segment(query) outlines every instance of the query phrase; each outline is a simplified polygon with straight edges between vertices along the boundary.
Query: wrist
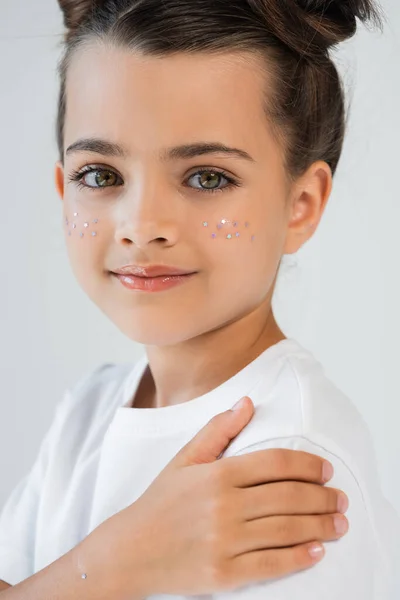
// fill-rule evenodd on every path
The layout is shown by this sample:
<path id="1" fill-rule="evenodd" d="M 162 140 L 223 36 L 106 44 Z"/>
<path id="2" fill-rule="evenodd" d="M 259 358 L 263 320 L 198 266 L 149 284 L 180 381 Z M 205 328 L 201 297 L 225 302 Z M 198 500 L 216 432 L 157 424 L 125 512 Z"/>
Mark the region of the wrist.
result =
<path id="1" fill-rule="evenodd" d="M 92 585 L 96 580 L 96 586 L 102 592 L 97 600 L 110 600 L 143 600 L 152 593 L 147 588 L 143 574 L 143 570 L 139 566 L 139 561 L 135 562 L 134 545 L 134 539 L 130 548 L 124 551 L 124 537 L 126 537 L 126 529 L 122 528 L 123 524 L 119 518 L 121 516 L 118 512 L 115 516 L 109 518 L 97 527 L 78 545 L 74 549 L 74 560 L 78 576 L 82 578 L 82 585 L 88 584 Z"/>

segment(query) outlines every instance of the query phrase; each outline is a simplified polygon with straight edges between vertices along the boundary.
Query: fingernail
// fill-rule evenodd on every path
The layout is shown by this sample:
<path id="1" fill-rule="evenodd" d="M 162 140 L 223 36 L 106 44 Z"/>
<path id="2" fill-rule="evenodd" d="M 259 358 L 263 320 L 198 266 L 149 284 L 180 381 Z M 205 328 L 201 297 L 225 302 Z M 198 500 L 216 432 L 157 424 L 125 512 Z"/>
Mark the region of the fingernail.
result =
<path id="1" fill-rule="evenodd" d="M 348 528 L 348 524 L 346 519 L 342 517 L 338 516 L 334 517 L 334 526 L 336 531 L 338 535 L 342 535 L 346 532 Z"/>
<path id="2" fill-rule="evenodd" d="M 345 495 L 346 494 L 340 493 L 338 497 L 338 504 L 337 508 L 338 512 L 343 513 L 345 513 L 347 510 L 349 506 L 349 502 L 347 496 Z"/>
<path id="3" fill-rule="evenodd" d="M 324 461 L 323 466 L 323 473 L 322 477 L 324 482 L 326 482 L 330 480 L 333 476 L 334 472 L 333 466 L 328 461 Z"/>
<path id="4" fill-rule="evenodd" d="M 230 410 L 235 411 L 236 411 L 241 409 L 245 403 L 245 398 L 243 398 L 239 400 Z"/>
<path id="5" fill-rule="evenodd" d="M 308 551 L 310 555 L 313 559 L 319 559 L 322 557 L 323 553 L 323 546 L 319 544 L 314 544 L 308 548 Z"/>

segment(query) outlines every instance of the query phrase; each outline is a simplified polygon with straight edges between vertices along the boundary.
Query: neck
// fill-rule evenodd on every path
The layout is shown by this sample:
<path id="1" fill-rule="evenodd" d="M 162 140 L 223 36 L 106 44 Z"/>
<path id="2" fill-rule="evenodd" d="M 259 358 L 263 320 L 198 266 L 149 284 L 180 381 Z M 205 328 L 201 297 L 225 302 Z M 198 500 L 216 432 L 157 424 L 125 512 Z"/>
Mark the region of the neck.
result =
<path id="1" fill-rule="evenodd" d="M 138 408 L 158 408 L 182 403 L 203 395 L 225 382 L 250 363 L 265 350 L 286 338 L 276 323 L 271 307 L 259 306 L 256 310 L 235 321 L 215 330 L 173 346 L 146 346 L 146 352 L 149 364 L 142 379 L 134 401 L 134 406 Z"/>

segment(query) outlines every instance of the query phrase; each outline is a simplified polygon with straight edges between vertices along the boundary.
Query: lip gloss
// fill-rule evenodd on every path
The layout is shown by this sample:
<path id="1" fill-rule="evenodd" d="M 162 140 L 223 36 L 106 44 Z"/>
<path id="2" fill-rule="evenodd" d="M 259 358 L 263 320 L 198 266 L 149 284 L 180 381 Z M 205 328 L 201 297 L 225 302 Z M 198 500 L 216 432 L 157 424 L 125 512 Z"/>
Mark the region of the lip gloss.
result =
<path id="1" fill-rule="evenodd" d="M 195 273 L 182 275 L 169 275 L 154 277 L 142 277 L 131 275 L 127 275 L 113 274 L 120 282 L 124 287 L 130 290 L 134 290 L 150 292 L 155 292 L 164 291 L 170 289 L 188 281 Z"/>

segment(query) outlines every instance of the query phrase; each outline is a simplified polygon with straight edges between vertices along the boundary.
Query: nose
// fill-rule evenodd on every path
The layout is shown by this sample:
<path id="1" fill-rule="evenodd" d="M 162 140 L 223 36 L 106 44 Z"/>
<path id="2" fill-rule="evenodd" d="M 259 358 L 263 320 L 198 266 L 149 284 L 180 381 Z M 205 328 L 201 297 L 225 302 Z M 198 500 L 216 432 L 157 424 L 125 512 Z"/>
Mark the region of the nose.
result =
<path id="1" fill-rule="evenodd" d="M 119 213 L 117 216 L 117 224 L 115 230 L 115 239 L 118 244 L 127 245 L 134 245 L 141 249 L 145 248 L 150 244 L 156 244 L 166 246 L 172 246 L 178 242 L 179 221 L 175 216 L 172 199 L 168 198 L 164 194 L 162 202 L 156 200 L 155 193 L 151 196 L 142 194 L 141 198 L 137 198 L 133 201 L 128 199 L 119 206 Z M 158 198 L 160 198 L 160 191 L 158 188 Z"/>
<path id="2" fill-rule="evenodd" d="M 118 244 L 127 245 L 134 245 L 139 248 L 142 249 L 153 243 L 166 246 L 173 245 L 173 235 L 167 231 L 168 228 L 158 223 L 142 223 L 126 222 L 118 228 L 115 234 L 115 238 Z"/>

